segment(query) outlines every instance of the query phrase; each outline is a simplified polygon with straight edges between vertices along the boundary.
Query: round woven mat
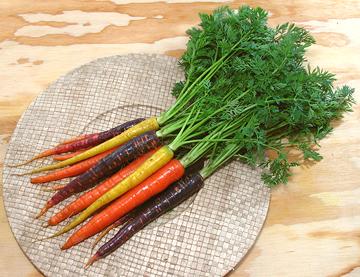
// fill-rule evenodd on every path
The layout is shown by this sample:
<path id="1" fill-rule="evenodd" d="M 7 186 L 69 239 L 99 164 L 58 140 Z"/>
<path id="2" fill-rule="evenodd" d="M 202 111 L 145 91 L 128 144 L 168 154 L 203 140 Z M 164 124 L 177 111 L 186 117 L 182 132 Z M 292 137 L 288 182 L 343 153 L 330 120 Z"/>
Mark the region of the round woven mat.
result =
<path id="1" fill-rule="evenodd" d="M 29 184 L 29 176 L 18 176 L 14 175 L 51 162 L 51 158 L 34 162 L 28 165 L 16 168 L 6 166 L 26 160 L 43 150 L 55 145 L 61 140 L 83 133 L 105 130 L 120 123 L 134 118 L 158 115 L 164 108 L 169 107 L 174 100 L 170 93 L 173 84 L 184 77 L 175 58 L 159 55 L 135 55 L 115 56 L 99 59 L 78 68 L 56 81 L 30 105 L 20 120 L 10 142 L 6 156 L 3 177 L 5 206 L 12 230 L 19 244 L 27 256 L 40 271 L 48 276 L 221 276 L 232 270 L 244 256 L 254 242 L 262 226 L 267 213 L 270 192 L 260 181 L 260 171 L 235 162 L 220 170 L 205 182 L 205 187 L 196 195 L 140 232 L 114 253 L 86 270 L 82 267 L 92 253 L 91 247 L 94 237 L 67 251 L 60 251 L 59 246 L 63 244 L 68 235 L 39 242 L 34 241 L 53 234 L 59 227 L 43 228 L 42 224 L 52 214 L 74 199 L 69 199 L 48 212 L 45 218 L 35 221 L 34 217 L 52 193 L 40 191 L 39 186 Z M 115 229 L 107 238 L 114 234 Z"/>

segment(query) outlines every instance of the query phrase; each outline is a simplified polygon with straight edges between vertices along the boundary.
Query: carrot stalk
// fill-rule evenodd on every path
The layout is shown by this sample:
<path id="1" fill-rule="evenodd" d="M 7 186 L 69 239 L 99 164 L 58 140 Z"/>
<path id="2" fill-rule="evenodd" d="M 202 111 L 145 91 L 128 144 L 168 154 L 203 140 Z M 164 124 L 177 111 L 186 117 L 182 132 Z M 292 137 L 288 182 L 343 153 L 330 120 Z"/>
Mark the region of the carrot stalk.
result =
<path id="1" fill-rule="evenodd" d="M 31 174 L 34 173 L 61 168 L 76 163 L 94 156 L 105 151 L 118 146 L 125 143 L 134 138 L 144 133 L 149 131 L 158 130 L 159 126 L 155 117 L 152 117 L 141 122 L 129 128 L 120 134 L 90 149 L 83 152 L 78 155 L 64 161 L 60 161 L 60 162 L 39 168 L 30 171 Z"/>
<path id="2" fill-rule="evenodd" d="M 49 182 L 58 180 L 63 179 L 69 177 L 76 176 L 83 173 L 89 169 L 93 166 L 100 160 L 111 153 L 115 151 L 115 149 L 111 149 L 109 150 L 104 152 L 93 157 L 76 164 L 66 168 L 50 173 L 46 175 L 31 178 L 31 183 L 36 184 Z"/>
<path id="3" fill-rule="evenodd" d="M 83 194 L 83 195 L 76 199 L 53 216 L 48 220 L 49 225 L 54 226 L 71 216 L 75 215 L 80 212 L 86 208 L 102 195 L 108 191 L 113 187 L 119 182 L 128 176 L 132 173 L 149 157 L 155 152 L 152 150 L 137 159 L 113 175 L 91 190 Z"/>
<path id="4" fill-rule="evenodd" d="M 49 200 L 47 202 L 44 207 L 40 212 L 37 218 L 44 214 L 49 209 L 72 195 L 83 191 L 95 186 L 97 182 L 106 177 L 111 175 L 121 168 L 125 166 L 140 156 L 160 146 L 161 145 L 161 141 L 156 135 L 154 131 L 150 131 L 131 140 L 120 147 L 114 152 L 102 159 L 95 165 L 87 171 L 74 179 L 63 189 L 59 191 Z"/>
<path id="5" fill-rule="evenodd" d="M 116 200 L 102 211 L 92 217 L 90 221 L 88 222 L 72 235 L 66 242 L 61 249 L 67 249 L 96 234 L 111 224 L 124 215 L 140 205 L 153 196 L 159 193 L 168 187 L 172 183 L 180 179 L 183 175 L 185 170 L 182 164 L 174 158 L 141 183 Z M 76 219 L 62 229 L 59 233 L 64 233 L 82 222 Z M 135 173 L 140 171 L 141 165 Z M 155 158 L 156 152 L 152 158 Z M 143 165 L 147 164 L 146 160 Z"/>
<path id="6" fill-rule="evenodd" d="M 131 218 L 117 233 L 114 237 L 98 249 L 98 250 L 90 259 L 86 265 L 86 268 L 96 261 L 109 255 L 126 242 L 134 235 L 150 223 L 192 196 L 202 188 L 204 184 L 202 176 L 198 173 L 197 173 L 185 177 L 173 184 L 164 191 L 145 204 L 144 208 L 140 209 L 137 213 L 137 215 Z"/>
<path id="7" fill-rule="evenodd" d="M 57 155 L 53 156 L 53 159 L 56 161 L 62 161 L 73 157 L 87 150 L 88 149 L 83 149 L 85 150 L 80 150 L 78 151 L 65 154 L 61 155 Z"/>

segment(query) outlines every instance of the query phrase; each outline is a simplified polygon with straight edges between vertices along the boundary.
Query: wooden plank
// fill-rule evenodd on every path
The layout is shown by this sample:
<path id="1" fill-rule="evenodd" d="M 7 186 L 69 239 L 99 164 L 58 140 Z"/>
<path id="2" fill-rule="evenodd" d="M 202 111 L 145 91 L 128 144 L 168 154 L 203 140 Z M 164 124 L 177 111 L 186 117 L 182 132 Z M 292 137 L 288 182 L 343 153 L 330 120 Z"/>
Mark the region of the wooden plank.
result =
<path id="1" fill-rule="evenodd" d="M 52 82 L 70 70 L 99 57 L 134 52 L 163 53 L 179 57 L 186 44 L 185 30 L 198 22 L 197 12 L 208 12 L 226 2 L 222 0 L 206 1 L 168 0 L 160 2 L 150 0 L 102 1 L 33 1 L 30 6 L 25 0 L 1 1 L 0 18 L 0 78 L 1 82 L 0 101 L 0 168 L 3 161 L 7 144 L 18 119 L 32 100 Z M 323 161 L 294 170 L 294 175 L 287 186 L 281 186 L 273 190 L 271 204 L 266 224 L 255 246 L 231 275 L 240 277 L 247 276 L 359 276 L 360 258 L 359 234 L 360 230 L 360 195 L 359 180 L 360 158 L 360 106 L 356 105 L 353 113 L 346 115 L 344 119 L 334 124 L 335 132 L 322 142 L 321 154 L 325 157 Z M 319 0 L 313 1 L 265 1 L 258 0 L 249 2 L 253 6 L 259 5 L 271 12 L 270 24 L 288 21 L 294 21 L 310 30 L 319 43 L 310 49 L 308 56 L 311 63 L 325 68 L 337 74 L 339 84 L 347 83 L 357 89 L 355 97 L 360 103 L 360 1 Z M 41 276 L 24 255 L 16 243 L 8 225 L 2 202 L 0 212 L 0 276 Z M 236 7 L 245 1 L 229 1 L 231 7 Z"/>

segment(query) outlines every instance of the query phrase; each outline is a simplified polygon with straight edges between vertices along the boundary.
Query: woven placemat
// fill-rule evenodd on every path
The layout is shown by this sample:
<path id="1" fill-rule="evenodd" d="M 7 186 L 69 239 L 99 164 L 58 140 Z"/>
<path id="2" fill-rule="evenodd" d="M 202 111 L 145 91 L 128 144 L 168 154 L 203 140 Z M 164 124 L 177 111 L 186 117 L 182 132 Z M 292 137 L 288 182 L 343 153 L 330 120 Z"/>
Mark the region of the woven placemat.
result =
<path id="1" fill-rule="evenodd" d="M 67 251 L 60 251 L 59 246 L 63 244 L 67 236 L 39 242 L 33 241 L 53 234 L 58 228 L 43 228 L 44 219 L 35 221 L 34 217 L 52 194 L 41 191 L 38 186 L 29 184 L 29 176 L 18 177 L 14 175 L 51 162 L 50 158 L 18 168 L 10 168 L 5 165 L 15 164 L 28 159 L 43 150 L 55 145 L 62 140 L 79 134 L 104 130 L 131 119 L 157 115 L 174 101 L 170 93 L 173 84 L 184 77 L 175 58 L 159 55 L 134 54 L 123 56 L 115 56 L 99 59 L 78 68 L 56 81 L 30 105 L 20 120 L 10 142 L 6 156 L 3 176 L 4 188 L 4 201 L 11 228 L 19 244 L 32 263 L 44 274 L 50 276 L 221 276 L 232 270 L 244 256 L 254 242 L 263 224 L 268 208 L 270 191 L 261 183 L 259 170 L 234 162 L 217 172 L 205 182 L 205 186 L 198 194 L 147 227 L 114 253 L 86 270 L 82 267 L 92 253 L 90 246 L 94 237 Z M 72 198 L 49 211 L 45 219 L 74 199 Z M 109 235 L 114 235 L 115 229 Z"/>

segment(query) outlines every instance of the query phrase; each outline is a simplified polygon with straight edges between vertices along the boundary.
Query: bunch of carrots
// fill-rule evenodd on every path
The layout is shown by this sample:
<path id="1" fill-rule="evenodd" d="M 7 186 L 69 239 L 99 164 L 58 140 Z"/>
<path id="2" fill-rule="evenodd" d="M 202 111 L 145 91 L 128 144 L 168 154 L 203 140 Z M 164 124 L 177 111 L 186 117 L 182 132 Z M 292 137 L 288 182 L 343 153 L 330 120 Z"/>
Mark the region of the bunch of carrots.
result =
<path id="1" fill-rule="evenodd" d="M 97 250 L 88 262 L 87 266 L 113 252 L 144 227 L 200 190 L 204 185 L 204 180 L 230 161 L 235 159 L 264 168 L 263 181 L 271 186 L 287 182 L 291 168 L 299 162 L 289 162 L 287 154 L 289 147 L 297 149 L 303 153 L 302 159 L 320 160 L 322 156 L 311 147 L 331 131 L 330 121 L 341 117 L 344 112 L 351 111 L 353 89 L 347 86 L 334 89 L 334 75 L 318 68 L 312 69 L 304 67 L 306 49 L 315 42 L 307 31 L 287 22 L 274 28 L 267 26 L 267 13 L 262 9 L 243 6 L 236 11 L 224 6 L 216 10 L 210 15 L 200 14 L 201 24 L 187 31 L 190 38 L 187 49 L 179 61 L 185 72 L 185 80 L 176 84 L 173 90 L 176 101 L 168 110 L 156 117 L 135 119 L 103 132 L 83 135 L 68 140 L 22 164 L 51 155 L 59 162 L 32 170 L 30 174 L 56 170 L 46 175 L 31 178 L 31 183 L 40 184 L 65 178 L 74 177 L 67 185 L 48 188 L 56 191 L 36 217 L 39 218 L 56 205 L 75 194 L 79 194 L 77 198 L 49 218 L 46 225 L 53 226 L 74 216 L 65 227 L 55 233 L 52 237 L 63 235 L 89 219 L 67 239 L 61 249 L 68 249 L 99 233 L 98 242 L 111 229 L 121 227 L 115 236 Z M 200 171 L 192 172 L 187 169 L 201 160 L 207 160 Z M 265 154 L 269 149 L 276 153 L 275 158 L 269 159 Z"/>

